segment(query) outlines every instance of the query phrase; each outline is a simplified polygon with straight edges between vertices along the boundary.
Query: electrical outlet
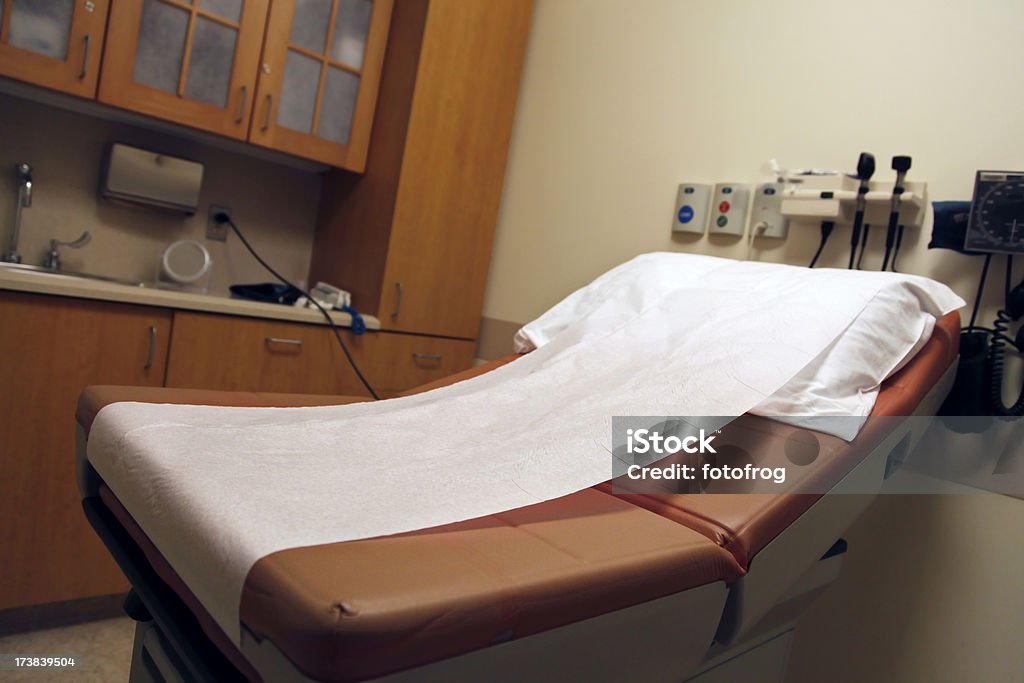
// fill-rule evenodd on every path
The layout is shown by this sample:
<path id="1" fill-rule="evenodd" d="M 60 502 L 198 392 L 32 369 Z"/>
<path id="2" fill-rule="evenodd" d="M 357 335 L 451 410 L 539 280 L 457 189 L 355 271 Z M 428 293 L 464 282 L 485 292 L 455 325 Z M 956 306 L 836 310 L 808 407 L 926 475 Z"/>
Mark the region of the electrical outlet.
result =
<path id="1" fill-rule="evenodd" d="M 231 215 L 230 207 L 210 204 L 209 207 L 206 231 L 206 239 L 214 241 L 226 241 L 228 229 L 228 226 L 215 220 L 214 216 L 222 212 Z"/>
<path id="2" fill-rule="evenodd" d="M 673 232 L 678 232 L 704 235 L 705 230 L 707 211 L 711 188 L 709 184 L 689 183 L 683 183 L 678 187 L 673 224 Z"/>
<path id="3" fill-rule="evenodd" d="M 782 213 L 782 186 L 778 183 L 762 183 L 756 186 L 752 206 L 752 213 L 750 221 L 751 230 L 755 230 L 758 225 L 768 226 L 759 235 L 766 237 L 786 240 L 788 233 L 788 220 Z"/>
<path id="4" fill-rule="evenodd" d="M 708 230 L 709 234 L 721 234 L 737 236 L 743 236 L 745 232 L 747 215 L 749 207 L 750 190 L 748 185 L 736 183 L 720 183 L 715 185 L 712 201 L 712 207 Z"/>

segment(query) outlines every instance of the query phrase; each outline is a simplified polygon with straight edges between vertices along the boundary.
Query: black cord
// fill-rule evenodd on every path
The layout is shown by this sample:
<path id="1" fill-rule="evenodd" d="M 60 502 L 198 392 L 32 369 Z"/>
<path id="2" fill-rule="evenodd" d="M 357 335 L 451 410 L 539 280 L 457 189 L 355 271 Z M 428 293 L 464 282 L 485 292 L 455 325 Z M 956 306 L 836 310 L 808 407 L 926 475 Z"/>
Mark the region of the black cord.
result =
<path id="1" fill-rule="evenodd" d="M 871 227 L 871 224 L 865 224 L 863 230 L 859 253 L 856 264 L 856 269 L 860 270 L 862 266 L 862 263 L 867 244 L 868 244 Z"/>
<path id="2" fill-rule="evenodd" d="M 833 221 L 823 221 L 821 224 L 821 238 L 820 243 L 814 256 L 809 264 L 808 268 L 814 268 L 821 255 L 826 244 L 834 228 L 835 224 Z"/>
<path id="3" fill-rule="evenodd" d="M 980 308 L 981 301 L 987 278 L 988 272 L 992 257 L 991 253 L 986 255 L 980 278 L 970 321 L 967 331 L 973 331 L 975 328 L 975 324 Z"/>
<path id="4" fill-rule="evenodd" d="M 857 213 L 852 227 L 850 251 L 848 265 L 848 269 L 854 269 L 857 253 L 858 246 L 861 240 L 862 227 L 863 221 L 863 209 L 859 209 Z"/>
<path id="5" fill-rule="evenodd" d="M 896 263 L 900 250 L 904 233 L 904 225 L 899 225 L 898 228 L 897 235 L 894 247 L 890 269 L 893 272 L 897 272 Z"/>
<path id="6" fill-rule="evenodd" d="M 990 338 L 987 359 L 990 383 L 990 404 L 995 415 L 1006 417 L 1019 417 L 1024 416 L 1024 386 L 1013 405 L 1008 406 L 1004 404 L 1002 390 L 1006 348 L 1006 344 L 1015 345 L 1015 341 L 1007 335 L 1007 331 L 1013 319 L 1010 313 L 1006 309 L 998 311 L 996 320 L 993 325 L 994 331 Z"/>
<path id="7" fill-rule="evenodd" d="M 1013 258 L 1012 254 L 1007 254 L 1004 291 L 1004 299 L 1007 303 L 1004 305 L 1009 305 L 1010 294 L 1013 287 L 1012 283 L 1013 277 Z"/>
<path id="8" fill-rule="evenodd" d="M 253 248 L 227 213 L 221 212 L 214 215 L 215 220 L 230 226 L 239 239 L 252 256 L 270 273 L 285 285 L 297 291 L 316 307 L 323 316 L 334 335 L 345 357 L 360 381 L 370 394 L 374 400 L 381 400 L 377 394 L 361 372 L 342 338 L 339 330 L 330 315 L 309 293 L 293 284 L 267 263 Z"/>

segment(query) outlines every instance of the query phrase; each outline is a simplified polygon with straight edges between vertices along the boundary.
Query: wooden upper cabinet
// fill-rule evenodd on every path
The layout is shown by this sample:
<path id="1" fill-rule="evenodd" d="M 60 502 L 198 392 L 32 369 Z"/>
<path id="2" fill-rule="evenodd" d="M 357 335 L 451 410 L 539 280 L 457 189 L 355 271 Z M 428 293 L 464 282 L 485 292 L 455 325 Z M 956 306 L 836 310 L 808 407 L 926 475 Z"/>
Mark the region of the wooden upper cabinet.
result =
<path id="1" fill-rule="evenodd" d="M 332 282 L 352 293 L 356 307 L 379 318 L 384 330 L 469 339 L 477 338 L 533 6 L 531 0 L 404 0 L 395 6 L 374 129 L 375 141 L 370 149 L 365 176 L 334 172 L 325 176 L 309 280 Z"/>
<path id="2" fill-rule="evenodd" d="M 90 98 L 95 96 L 109 0 L 0 0 L 0 75 L 63 91 L 78 96 Z"/>
<path id="3" fill-rule="evenodd" d="M 274 0 L 267 27 L 250 139 L 254 143 L 335 166 L 361 172 L 365 165 L 393 0 Z"/>
<path id="4" fill-rule="evenodd" d="M 260 62 L 260 51 L 268 9 L 267 0 L 113 0 L 98 96 L 102 102 L 210 132 L 239 139 L 247 138 Z"/>

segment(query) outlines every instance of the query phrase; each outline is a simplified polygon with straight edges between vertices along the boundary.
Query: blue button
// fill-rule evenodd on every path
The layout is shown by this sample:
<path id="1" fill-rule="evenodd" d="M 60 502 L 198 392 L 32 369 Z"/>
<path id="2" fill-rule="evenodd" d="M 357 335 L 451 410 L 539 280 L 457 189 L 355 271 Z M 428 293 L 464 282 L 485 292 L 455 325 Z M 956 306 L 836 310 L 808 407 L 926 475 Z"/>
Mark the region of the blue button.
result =
<path id="1" fill-rule="evenodd" d="M 694 215 L 694 209 L 689 205 L 684 205 L 679 209 L 678 218 L 679 222 L 684 224 L 689 223 L 693 219 Z"/>

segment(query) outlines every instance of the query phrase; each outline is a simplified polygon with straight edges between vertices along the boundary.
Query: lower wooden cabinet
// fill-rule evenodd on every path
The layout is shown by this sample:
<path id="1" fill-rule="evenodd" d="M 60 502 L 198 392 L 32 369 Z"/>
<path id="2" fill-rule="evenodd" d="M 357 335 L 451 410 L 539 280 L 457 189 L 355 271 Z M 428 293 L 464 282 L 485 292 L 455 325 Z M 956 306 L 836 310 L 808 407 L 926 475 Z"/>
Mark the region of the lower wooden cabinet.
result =
<path id="1" fill-rule="evenodd" d="M 84 517 L 75 480 L 75 407 L 80 392 L 89 384 L 162 385 L 171 323 L 170 311 L 139 306 L 0 291 L 0 425 L 0 610 L 127 591 L 126 580 Z"/>
<path id="2" fill-rule="evenodd" d="M 322 325 L 292 323 L 178 311 L 174 317 L 174 331 L 167 371 L 167 387 L 369 396 L 339 348 L 330 329 Z M 465 369 L 472 366 L 476 342 L 416 335 L 372 332 L 357 336 L 344 329 L 341 334 L 362 372 L 380 396 L 387 397 Z"/>

